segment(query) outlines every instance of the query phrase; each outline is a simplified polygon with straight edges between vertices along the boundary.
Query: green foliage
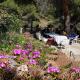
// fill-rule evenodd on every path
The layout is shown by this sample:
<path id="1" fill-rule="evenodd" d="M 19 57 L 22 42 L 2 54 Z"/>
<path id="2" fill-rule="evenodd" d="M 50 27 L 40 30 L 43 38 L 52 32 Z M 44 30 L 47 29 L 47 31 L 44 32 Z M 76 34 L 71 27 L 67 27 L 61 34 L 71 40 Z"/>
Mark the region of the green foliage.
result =
<path id="1" fill-rule="evenodd" d="M 19 28 L 23 25 L 23 21 L 24 21 L 23 18 L 25 15 L 26 17 L 26 21 L 27 20 L 28 17 L 29 19 L 29 16 L 34 16 L 38 18 L 39 19 L 43 18 L 49 20 L 51 20 L 53 23 L 57 20 L 55 19 L 59 19 L 60 24 L 61 22 L 64 26 L 64 21 L 62 20 L 61 21 L 60 18 L 62 19 L 63 14 L 63 6 L 62 2 L 59 1 L 61 0 L 0 0 L 1 2 L 0 1 L 0 6 L 4 6 L 2 7 L 6 8 L 6 10 L 5 8 L 6 13 L 0 13 L 0 22 L 1 20 L 0 24 L 2 21 L 3 23 L 4 24 L 6 28 L 4 29 L 10 29 L 7 31 L 19 31 Z M 71 18 L 73 16 L 78 16 L 79 18 L 80 14 L 80 0 L 69 0 L 69 13 L 71 14 Z M 36 24 L 39 24 L 37 19 L 34 23 L 33 21 L 33 26 L 36 26 Z M 5 15 L 7 17 L 1 18 L 1 16 L 3 16 Z M 11 9 L 7 11 L 7 9 L 8 8 Z M 12 13 L 17 12 L 14 14 Z M 78 21 L 80 21 L 79 19 Z"/>
<path id="2" fill-rule="evenodd" d="M 73 0 L 76 5 L 80 5 L 80 0 Z"/>
<path id="3" fill-rule="evenodd" d="M 12 36 L 11 39 L 14 43 L 14 44 L 19 43 L 21 45 L 23 45 L 26 41 L 23 35 L 17 34 L 16 34 Z"/>
<path id="4" fill-rule="evenodd" d="M 19 32 L 19 30 L 23 23 L 22 22 L 17 16 L 13 15 L 12 14 L 10 18 L 8 18 L 8 22 L 10 22 L 9 25 L 9 31 L 15 31 Z"/>
<path id="5" fill-rule="evenodd" d="M 5 52 L 9 52 L 15 47 L 15 43 L 16 45 L 17 43 L 21 45 L 23 45 L 26 41 L 23 35 L 22 35 L 15 33 L 11 34 L 13 33 L 9 33 L 7 34 L 3 34 L 0 36 L 1 40 L 0 45 L 0 50 Z"/>
<path id="6" fill-rule="evenodd" d="M 1 31 L 5 32 L 3 30 L 7 29 L 5 30 L 8 31 L 19 31 L 19 29 L 22 25 L 22 23 L 21 18 L 20 20 L 18 16 L 13 14 L 13 13 L 10 14 L 6 11 L 2 9 L 0 10 L 1 12 L 0 21 L 1 27 L 0 31 Z M 4 27 L 3 28 L 3 26 L 4 26 Z"/>
<path id="7" fill-rule="evenodd" d="M 6 34 L 2 34 L 0 37 L 1 38 L 0 49 L 0 50 L 5 52 L 9 52 L 13 49 L 14 45 L 15 44 L 10 44 L 10 36 Z"/>
<path id="8" fill-rule="evenodd" d="M 24 15 L 25 13 L 27 16 L 28 13 L 33 15 L 37 13 L 37 10 L 34 4 L 27 4 L 29 5 L 24 6 L 26 5 L 22 5 L 18 6 L 20 7 L 20 10 L 18 10 L 19 13 Z"/>
<path id="9" fill-rule="evenodd" d="M 15 4 L 14 0 L 6 0 L 6 1 L 1 4 L 1 5 L 12 9 L 16 9 L 17 11 L 18 7 L 17 4 Z"/>
<path id="10" fill-rule="evenodd" d="M 39 23 L 39 21 L 33 21 L 33 27 L 37 26 Z"/>
<path id="11" fill-rule="evenodd" d="M 6 43 L 7 44 L 1 44 L 0 46 L 0 50 L 5 52 L 9 52 L 13 49 L 13 45 L 11 46 Z"/>

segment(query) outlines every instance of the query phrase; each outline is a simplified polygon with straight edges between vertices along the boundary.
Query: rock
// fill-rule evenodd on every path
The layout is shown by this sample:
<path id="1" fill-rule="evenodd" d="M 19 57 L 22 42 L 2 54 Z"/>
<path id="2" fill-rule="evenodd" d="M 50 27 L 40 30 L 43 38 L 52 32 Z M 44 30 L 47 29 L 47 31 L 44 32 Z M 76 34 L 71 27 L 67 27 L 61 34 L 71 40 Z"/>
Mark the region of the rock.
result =
<path id="1" fill-rule="evenodd" d="M 22 65 L 18 67 L 17 66 L 16 72 L 17 77 L 18 76 L 22 76 L 25 72 L 28 72 L 28 67 L 25 63 L 24 65 Z"/>
<path id="2" fill-rule="evenodd" d="M 13 59 L 9 58 L 8 60 L 10 68 L 16 68 L 19 64 Z"/>

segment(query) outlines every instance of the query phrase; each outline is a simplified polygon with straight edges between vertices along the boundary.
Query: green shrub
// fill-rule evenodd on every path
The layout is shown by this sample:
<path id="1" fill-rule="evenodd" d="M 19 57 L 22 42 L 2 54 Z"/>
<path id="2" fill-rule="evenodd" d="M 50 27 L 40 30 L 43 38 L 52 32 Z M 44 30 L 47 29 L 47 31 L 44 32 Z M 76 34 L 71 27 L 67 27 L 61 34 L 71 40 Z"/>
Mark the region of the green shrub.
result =
<path id="1" fill-rule="evenodd" d="M 23 35 L 18 34 L 14 34 L 16 35 L 11 36 L 11 40 L 14 44 L 18 44 L 17 43 L 21 45 L 25 44 L 26 41 Z"/>
<path id="2" fill-rule="evenodd" d="M 2 34 L 1 37 L 0 50 L 4 51 L 5 52 L 10 52 L 14 47 L 17 43 L 21 45 L 25 44 L 26 40 L 24 36 L 16 33 L 10 33 L 6 34 Z"/>

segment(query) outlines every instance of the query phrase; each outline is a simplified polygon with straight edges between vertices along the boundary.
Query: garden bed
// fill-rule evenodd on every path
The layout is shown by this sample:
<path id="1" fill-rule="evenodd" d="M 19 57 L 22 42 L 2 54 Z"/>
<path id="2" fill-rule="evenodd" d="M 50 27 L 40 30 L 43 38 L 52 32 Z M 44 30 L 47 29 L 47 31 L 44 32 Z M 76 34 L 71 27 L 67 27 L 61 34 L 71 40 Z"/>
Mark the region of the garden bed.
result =
<path id="1" fill-rule="evenodd" d="M 56 47 L 52 48 L 44 43 L 37 40 L 30 36 L 28 35 L 30 34 L 25 34 L 25 39 L 24 37 L 23 39 L 24 35 L 18 36 L 20 35 L 16 36 L 19 42 L 20 43 L 15 43 L 13 47 L 13 48 L 9 49 L 11 50 L 5 51 L 5 48 L 4 50 L 3 48 L 4 51 L 1 51 L 0 56 L 0 76 L 1 74 L 0 79 L 3 80 L 77 80 L 79 78 L 80 74 L 79 62 L 75 63 L 77 62 L 72 61 L 63 53 L 59 51 Z M 13 38 L 13 42 L 12 42 L 13 44 L 15 40 Z M 7 44 L 10 46 L 13 46 L 11 45 Z M 73 76 L 74 76 L 76 77 L 74 78 Z M 74 75 L 72 75 L 73 74 L 74 72 Z M 14 36 L 12 37 L 14 38 Z M 18 38 L 19 36 L 19 40 Z M 3 54 L 4 52 L 4 56 Z M 69 75 L 66 75 L 67 74 Z"/>

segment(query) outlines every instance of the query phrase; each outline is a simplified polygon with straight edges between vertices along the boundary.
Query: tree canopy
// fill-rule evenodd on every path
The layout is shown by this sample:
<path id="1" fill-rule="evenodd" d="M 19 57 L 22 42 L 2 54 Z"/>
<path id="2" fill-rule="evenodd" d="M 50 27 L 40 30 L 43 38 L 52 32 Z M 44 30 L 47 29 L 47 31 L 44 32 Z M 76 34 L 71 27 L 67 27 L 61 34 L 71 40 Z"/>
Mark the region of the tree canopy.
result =
<path id="1" fill-rule="evenodd" d="M 7 25 L 10 26 L 12 25 L 16 27 L 21 25 L 18 25 L 12 24 L 17 22 L 17 24 L 19 24 L 20 20 L 22 23 L 21 22 L 22 26 L 24 21 L 23 17 L 26 16 L 26 20 L 28 19 L 27 16 L 29 16 L 30 15 L 35 17 L 36 18 L 41 19 L 43 18 L 49 20 L 47 21 L 51 20 L 53 25 L 54 25 L 55 22 L 56 24 L 56 20 L 58 20 L 57 23 L 61 23 L 63 26 L 65 28 L 71 25 L 67 25 L 69 24 L 73 24 L 75 27 L 80 21 L 80 0 L 0 0 L 0 7 L 1 5 L 0 10 L 0 15 L 1 13 L 0 18 L 1 21 L 0 24 L 2 24 L 2 22 L 7 23 L 5 20 L 2 16 L 4 15 L 5 17 L 5 15 L 8 16 L 4 18 L 8 19 L 7 18 L 9 19 L 6 21 L 10 22 L 8 21 L 12 21 L 11 24 Z M 37 20 L 36 21 L 37 23 Z"/>

